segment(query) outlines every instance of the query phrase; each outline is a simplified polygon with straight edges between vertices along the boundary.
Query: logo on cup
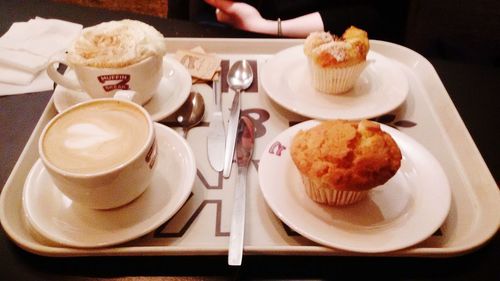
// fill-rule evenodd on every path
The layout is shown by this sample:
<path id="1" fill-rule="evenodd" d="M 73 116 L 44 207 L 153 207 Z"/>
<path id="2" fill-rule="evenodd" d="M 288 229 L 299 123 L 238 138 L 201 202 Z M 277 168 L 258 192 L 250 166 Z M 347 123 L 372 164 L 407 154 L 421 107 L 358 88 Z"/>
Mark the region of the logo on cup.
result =
<path id="1" fill-rule="evenodd" d="M 149 168 L 152 169 L 156 161 L 157 155 L 157 143 L 155 139 L 153 143 L 150 147 L 145 159 L 146 162 L 149 163 Z"/>
<path id="2" fill-rule="evenodd" d="M 128 74 L 110 74 L 108 75 L 102 75 L 97 77 L 99 82 L 106 85 L 103 85 L 103 89 L 107 92 L 115 90 L 129 90 L 130 88 L 128 83 L 130 80 L 130 75 Z M 105 83 L 110 82 L 111 80 L 111 82 L 116 81 L 116 83 L 109 84 L 105 84 Z"/>

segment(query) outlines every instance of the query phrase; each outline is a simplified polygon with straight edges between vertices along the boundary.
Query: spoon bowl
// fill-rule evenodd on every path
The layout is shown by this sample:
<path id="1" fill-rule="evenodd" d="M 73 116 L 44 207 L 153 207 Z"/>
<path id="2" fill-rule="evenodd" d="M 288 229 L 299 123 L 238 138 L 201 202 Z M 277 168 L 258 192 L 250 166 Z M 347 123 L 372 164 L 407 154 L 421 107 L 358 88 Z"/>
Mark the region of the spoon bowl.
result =
<path id="1" fill-rule="evenodd" d="M 186 101 L 177 112 L 178 113 L 177 117 L 177 121 L 183 129 L 183 137 L 185 138 L 190 128 L 194 127 L 202 121 L 204 114 L 205 110 L 205 106 L 203 98 L 200 93 L 196 92 L 191 92 L 187 100 Z"/>
<path id="2" fill-rule="evenodd" d="M 244 90 L 248 88 L 251 84 L 253 80 L 253 71 L 250 64 L 247 60 L 242 60 L 234 63 L 230 69 L 227 75 L 227 80 L 229 85 L 233 90 L 238 91 Z"/>

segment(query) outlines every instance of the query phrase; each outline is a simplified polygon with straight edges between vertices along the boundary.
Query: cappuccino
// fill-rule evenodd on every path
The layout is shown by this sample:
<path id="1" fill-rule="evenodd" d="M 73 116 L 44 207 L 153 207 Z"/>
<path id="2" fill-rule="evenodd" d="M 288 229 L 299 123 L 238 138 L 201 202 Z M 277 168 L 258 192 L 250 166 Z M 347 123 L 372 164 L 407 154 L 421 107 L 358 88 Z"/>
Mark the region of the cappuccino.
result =
<path id="1" fill-rule="evenodd" d="M 164 36 L 153 27 L 140 21 L 126 19 L 119 21 L 110 21 L 82 29 L 82 33 L 68 50 L 67 59 L 70 65 L 82 65 L 101 68 L 121 68 L 129 66 L 139 62 L 149 57 L 156 56 L 162 57 L 166 52 L 165 40 Z"/>
<path id="2" fill-rule="evenodd" d="M 50 78 L 59 85 L 72 90 L 86 92 L 92 99 L 113 97 L 116 91 L 123 90 L 130 90 L 136 92 L 133 102 L 143 105 L 153 97 L 163 76 L 163 57 L 166 52 L 165 38 L 153 27 L 141 22 L 132 20 L 123 20 L 106 22 L 84 29 L 82 33 L 68 50 L 66 57 L 53 60 L 47 65 L 47 73 Z M 75 75 L 75 79 L 69 76 L 62 75 L 56 70 L 59 63 L 69 65 Z"/>
<path id="3" fill-rule="evenodd" d="M 93 174 L 111 170 L 135 158 L 148 144 L 149 127 L 147 119 L 141 111 L 127 103 L 119 100 L 110 100 L 101 102 L 90 103 L 70 110 L 55 120 L 47 130 L 42 140 L 42 149 L 48 161 L 61 170 L 77 174 Z"/>

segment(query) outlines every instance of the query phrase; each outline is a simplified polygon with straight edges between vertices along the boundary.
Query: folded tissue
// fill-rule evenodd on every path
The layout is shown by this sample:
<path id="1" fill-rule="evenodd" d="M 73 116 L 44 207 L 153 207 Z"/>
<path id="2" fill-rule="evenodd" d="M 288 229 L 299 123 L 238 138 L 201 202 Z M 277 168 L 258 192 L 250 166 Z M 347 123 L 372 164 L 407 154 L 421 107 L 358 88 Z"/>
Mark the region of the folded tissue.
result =
<path id="1" fill-rule="evenodd" d="M 38 17 L 27 22 L 19 22 L 13 23 L 9 30 L 0 38 L 0 95 L 8 95 L 35 92 L 44 91 L 53 89 L 53 82 L 46 74 L 45 69 L 49 61 L 63 55 L 66 50 L 69 46 L 79 35 L 82 29 L 82 25 L 57 19 L 46 19 Z"/>

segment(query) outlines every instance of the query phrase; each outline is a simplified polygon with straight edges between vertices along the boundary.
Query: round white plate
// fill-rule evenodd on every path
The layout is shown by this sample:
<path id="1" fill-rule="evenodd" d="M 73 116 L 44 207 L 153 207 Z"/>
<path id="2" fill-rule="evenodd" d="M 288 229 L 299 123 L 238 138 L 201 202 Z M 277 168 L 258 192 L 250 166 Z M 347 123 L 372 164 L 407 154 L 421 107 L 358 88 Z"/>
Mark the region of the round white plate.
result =
<path id="1" fill-rule="evenodd" d="M 329 95 L 316 91 L 312 86 L 307 59 L 303 52 L 303 44 L 282 50 L 265 63 L 259 76 L 264 90 L 271 99 L 285 108 L 300 115 L 317 119 L 341 119 L 352 120 L 367 119 L 382 115 L 395 109 L 405 101 L 409 88 L 407 78 L 394 62 L 380 54 L 370 50 L 367 57 L 368 64 L 357 81 L 353 89 L 341 95 Z"/>
<path id="2" fill-rule="evenodd" d="M 128 241 L 149 233 L 169 219 L 179 210 L 190 195 L 196 174 L 196 167 L 194 155 L 186 141 L 170 128 L 159 124 L 155 124 L 159 151 L 159 158 L 151 184 L 141 196 L 125 206 L 110 210 L 93 210 L 79 206 L 63 195 L 53 183 L 48 173 L 40 160 L 36 162 L 29 173 L 24 186 L 22 203 L 24 211 L 31 226 L 41 235 L 52 241 L 66 246 L 86 248 L 108 246 Z"/>
<path id="3" fill-rule="evenodd" d="M 276 137 L 264 151 L 259 164 L 259 181 L 261 189 L 267 203 L 276 215 L 286 224 L 304 237 L 323 245 L 349 251 L 372 253 L 393 251 L 405 248 L 421 242 L 430 236 L 442 225 L 449 211 L 451 202 L 451 193 L 447 178 L 439 163 L 424 147 L 408 136 L 388 126 L 381 125 L 382 129 L 390 134 L 401 149 L 403 157 L 400 168 L 394 177 L 385 184 L 370 191 L 366 199 L 347 207 L 331 207 L 314 202 L 306 194 L 299 173 L 292 160 L 289 151 L 293 137 L 300 129 L 307 129 L 317 124 L 317 120 L 311 120 L 289 128 Z M 286 147 L 280 154 L 277 146 L 278 142 Z"/>
<path id="4" fill-rule="evenodd" d="M 150 113 L 154 121 L 159 121 L 164 119 L 176 111 L 185 102 L 189 95 L 192 82 L 190 74 L 185 67 L 173 58 L 165 57 L 163 61 L 164 72 L 164 76 L 160 82 L 157 92 L 147 103 L 142 106 Z M 87 93 L 68 89 L 61 86 L 57 86 L 53 95 L 53 101 L 56 109 L 59 113 L 78 103 L 91 99 Z M 74 77 L 74 74 L 71 70 L 64 74 Z"/>

